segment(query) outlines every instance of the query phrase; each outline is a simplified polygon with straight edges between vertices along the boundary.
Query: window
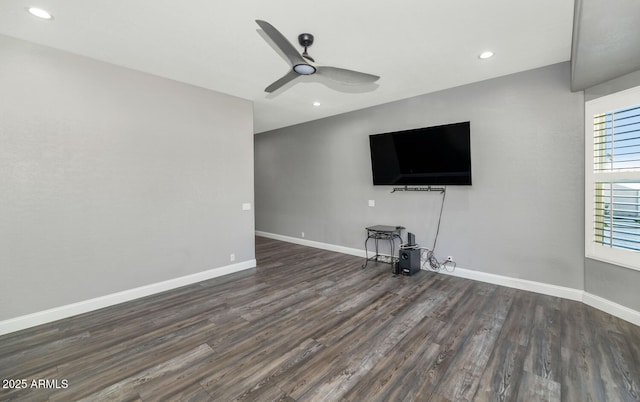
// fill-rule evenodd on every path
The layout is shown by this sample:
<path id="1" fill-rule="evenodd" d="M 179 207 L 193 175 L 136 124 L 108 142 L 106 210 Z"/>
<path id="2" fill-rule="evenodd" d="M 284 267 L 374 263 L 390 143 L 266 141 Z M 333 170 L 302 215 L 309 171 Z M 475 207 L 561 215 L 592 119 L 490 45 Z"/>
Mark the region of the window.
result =
<path id="1" fill-rule="evenodd" d="M 588 257 L 640 270 L 640 87 L 639 87 L 586 102 L 585 107 L 586 159 L 585 185 L 586 205 L 585 227 L 586 239 L 586 253 Z"/>

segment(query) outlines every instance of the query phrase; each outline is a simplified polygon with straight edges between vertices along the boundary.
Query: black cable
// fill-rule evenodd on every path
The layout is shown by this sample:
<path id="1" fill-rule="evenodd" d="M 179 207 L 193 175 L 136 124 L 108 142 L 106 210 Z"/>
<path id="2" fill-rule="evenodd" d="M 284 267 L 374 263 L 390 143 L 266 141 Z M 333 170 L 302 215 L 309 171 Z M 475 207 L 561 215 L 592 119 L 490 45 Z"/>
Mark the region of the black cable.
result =
<path id="1" fill-rule="evenodd" d="M 433 248 L 431 250 L 425 249 L 426 253 L 425 264 L 428 264 L 429 268 L 434 271 L 439 271 L 442 269 L 447 269 L 446 266 L 447 262 L 442 263 L 438 261 L 434 254 L 435 248 L 437 243 L 442 217 L 445 202 L 446 192 L 446 186 L 442 192 L 443 196 L 438 221 L 436 232 L 433 244 Z M 453 263 L 453 269 L 455 269 L 455 262 L 451 262 Z"/>
<path id="2" fill-rule="evenodd" d="M 445 202 L 446 192 L 446 185 L 444 189 L 442 192 L 443 195 L 442 200 L 440 212 L 438 222 L 436 233 L 432 249 L 432 253 L 435 252 L 436 243 L 437 241 L 440 227 L 443 210 Z"/>

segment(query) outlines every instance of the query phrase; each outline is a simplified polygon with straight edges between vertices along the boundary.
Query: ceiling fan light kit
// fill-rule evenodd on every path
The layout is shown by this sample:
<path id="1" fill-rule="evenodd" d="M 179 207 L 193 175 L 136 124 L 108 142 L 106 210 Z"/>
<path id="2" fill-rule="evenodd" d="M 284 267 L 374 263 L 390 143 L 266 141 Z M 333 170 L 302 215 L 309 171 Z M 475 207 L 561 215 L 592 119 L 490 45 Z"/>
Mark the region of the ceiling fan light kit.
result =
<path id="1" fill-rule="evenodd" d="M 317 71 L 316 68 L 309 64 L 298 64 L 293 67 L 294 71 L 301 75 L 311 75 L 315 73 Z"/>
<path id="2" fill-rule="evenodd" d="M 305 48 L 302 55 L 277 29 L 267 22 L 262 20 L 256 20 L 256 22 L 264 32 L 282 52 L 287 58 L 292 69 L 289 72 L 266 88 L 265 92 L 272 93 L 302 75 L 308 75 L 317 74 L 342 84 L 353 85 L 372 83 L 378 80 L 379 76 L 346 69 L 328 66 L 313 66 L 306 61 L 316 62 L 307 52 L 308 47 L 312 45 L 314 40 L 314 35 L 307 33 L 303 33 L 298 36 L 299 45 Z"/>

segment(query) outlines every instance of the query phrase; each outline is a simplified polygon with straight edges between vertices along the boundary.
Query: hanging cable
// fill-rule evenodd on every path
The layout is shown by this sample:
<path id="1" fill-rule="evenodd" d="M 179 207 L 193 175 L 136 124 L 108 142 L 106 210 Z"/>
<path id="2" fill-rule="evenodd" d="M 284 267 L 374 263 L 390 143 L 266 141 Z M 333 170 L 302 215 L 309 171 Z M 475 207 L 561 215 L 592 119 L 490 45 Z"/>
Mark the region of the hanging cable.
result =
<path id="1" fill-rule="evenodd" d="M 431 250 L 434 253 L 438 237 L 442 217 L 446 194 L 446 186 L 442 192 L 443 195 L 442 200 L 441 207 L 439 215 L 436 233 L 434 240 L 433 246 Z"/>
<path id="2" fill-rule="evenodd" d="M 443 196 L 439 215 L 437 227 L 432 249 L 425 248 L 421 247 L 421 261 L 423 261 L 422 266 L 423 270 L 427 265 L 430 270 L 437 271 L 445 270 L 448 272 L 452 272 L 455 268 L 457 264 L 453 261 L 449 261 L 441 262 L 435 257 L 434 253 L 438 238 L 446 196 L 446 186 L 442 192 Z"/>

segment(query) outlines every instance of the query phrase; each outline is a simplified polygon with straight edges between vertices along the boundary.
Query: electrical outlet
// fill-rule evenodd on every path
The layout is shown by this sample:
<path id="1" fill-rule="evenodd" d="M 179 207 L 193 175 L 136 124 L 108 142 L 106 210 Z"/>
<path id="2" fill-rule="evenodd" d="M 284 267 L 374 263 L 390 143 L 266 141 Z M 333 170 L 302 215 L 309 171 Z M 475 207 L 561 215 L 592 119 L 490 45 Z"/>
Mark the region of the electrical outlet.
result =
<path id="1" fill-rule="evenodd" d="M 304 238 L 305 236 L 305 232 L 301 232 L 301 237 Z"/>
<path id="2" fill-rule="evenodd" d="M 446 262 L 453 262 L 453 258 L 452 256 L 448 256 L 446 259 Z"/>
<path id="3" fill-rule="evenodd" d="M 231 262 L 235 261 L 235 254 L 231 253 L 233 254 L 230 254 L 230 260 Z"/>
<path id="4" fill-rule="evenodd" d="M 368 206 L 371 207 L 375 207 L 375 200 L 368 200 Z"/>

